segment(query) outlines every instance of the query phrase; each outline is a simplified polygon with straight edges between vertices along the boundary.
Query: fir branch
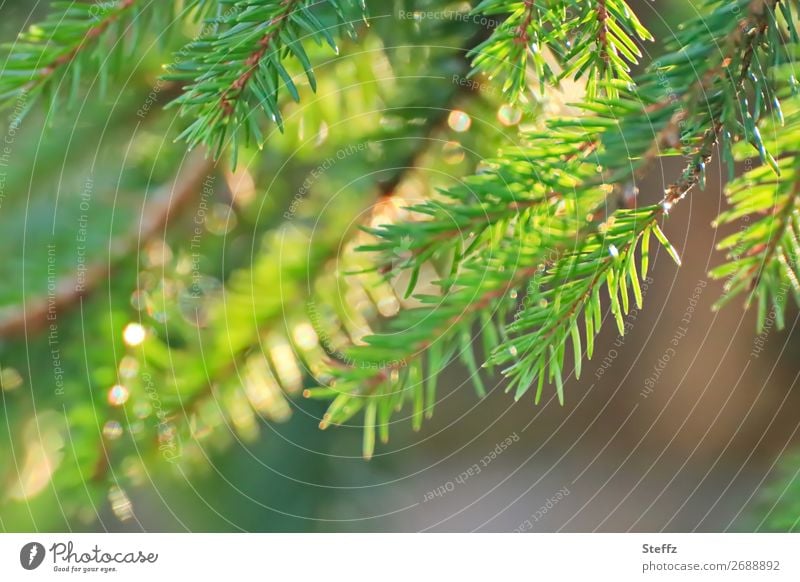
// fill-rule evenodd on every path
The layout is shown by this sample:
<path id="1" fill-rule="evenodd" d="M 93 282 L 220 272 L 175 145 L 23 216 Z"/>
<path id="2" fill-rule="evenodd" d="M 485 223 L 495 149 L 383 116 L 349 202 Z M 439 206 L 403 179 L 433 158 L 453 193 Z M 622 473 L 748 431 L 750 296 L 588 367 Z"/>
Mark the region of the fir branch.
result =
<path id="1" fill-rule="evenodd" d="M 247 141 L 253 140 L 260 146 L 265 142 L 257 119 L 251 111 L 259 108 L 282 129 L 283 123 L 279 105 L 280 89 L 287 91 L 296 102 L 301 96 L 286 61 L 291 57 L 299 64 L 312 90 L 316 90 L 316 81 L 309 56 L 303 45 L 307 37 L 319 44 L 325 41 L 334 51 L 339 52 L 330 30 L 340 27 L 351 36 L 355 35 L 353 23 L 365 10 L 362 0 L 228 0 L 233 8 L 214 21 L 219 31 L 191 43 L 185 50 L 187 58 L 175 66 L 167 78 L 187 83 L 184 95 L 176 100 L 181 115 L 193 120 L 181 136 L 192 146 L 202 144 L 209 146 L 217 158 L 228 143 L 232 144 L 235 161 L 240 130 Z M 315 13 L 326 5 L 331 9 L 337 24 Z"/>
<path id="2" fill-rule="evenodd" d="M 276 15 L 272 17 L 265 32 L 257 44 L 256 50 L 249 55 L 245 61 L 245 68 L 232 83 L 223 90 L 220 98 L 219 105 L 223 111 L 224 115 L 229 116 L 233 113 L 234 106 L 231 102 L 239 97 L 246 88 L 262 61 L 269 51 L 274 50 L 279 35 L 288 22 L 288 18 L 292 11 L 298 7 L 299 0 L 281 0 L 280 8 Z"/>
<path id="3" fill-rule="evenodd" d="M 390 325 L 386 333 L 365 338 L 366 346 L 357 346 L 348 352 L 348 360 L 358 362 L 360 366 L 334 368 L 330 387 L 311 389 L 304 393 L 306 397 L 334 399 L 320 427 L 345 423 L 365 406 L 387 408 L 377 426 L 384 443 L 388 438 L 389 413 L 405 401 L 415 402 L 414 418 L 432 414 L 435 398 L 435 381 L 439 370 L 457 354 L 467 364 L 479 393 L 485 392 L 471 344 L 472 330 L 481 313 L 499 314 L 497 324 L 482 318 L 482 334 L 495 339 L 486 366 L 505 363 L 522 352 L 519 365 L 503 370 L 521 397 L 536 378 L 540 381 L 536 399 L 540 399 L 542 383 L 546 377 L 557 384 L 559 399 L 563 401 L 564 341 L 569 336 L 576 344 L 576 319 L 591 297 L 591 323 L 587 322 L 586 341 L 590 346 L 602 323 L 597 285 L 606 280 L 612 293 L 612 309 L 618 324 L 629 305 L 627 278 L 640 305 L 639 282 L 632 267 L 636 243 L 653 232 L 678 263 L 677 255 L 658 227 L 657 221 L 695 185 L 697 179 L 689 170 L 670 187 L 661 204 L 637 210 L 620 210 L 607 222 L 578 234 L 566 229 L 544 246 L 536 230 L 522 248 L 510 241 L 487 260 L 476 259 L 466 264 L 461 272 L 441 283 L 442 289 L 455 289 L 441 296 L 417 296 L 426 306 L 402 312 Z M 518 295 L 516 289 L 536 277 L 552 285 L 542 296 L 534 289 L 512 323 L 506 324 L 503 316 L 513 309 Z M 550 322 L 523 337 L 522 351 L 512 338 L 499 343 L 498 336 L 510 337 L 533 322 Z M 427 382 L 422 381 L 422 354 L 429 355 Z M 644 250 L 642 260 L 642 279 L 646 275 L 648 253 Z M 548 310 L 553 304 L 565 309 L 555 316 Z M 419 410 L 420 392 L 425 390 L 425 406 Z M 579 293 L 564 301 L 568 290 L 578 289 Z M 555 299 L 540 310 L 540 299 Z M 364 454 L 369 459 L 373 450 L 367 449 Z M 376 430 L 375 426 L 365 426 L 365 430 Z M 375 444 L 370 436 L 364 443 Z M 576 243 L 576 237 L 588 242 Z"/>
<path id="4" fill-rule="evenodd" d="M 748 137 L 747 128 L 730 116 L 732 110 L 724 92 L 732 89 L 737 95 L 750 77 L 747 72 L 769 26 L 761 26 L 768 19 L 766 5 L 752 4 L 739 26 L 746 30 L 755 25 L 753 34 L 743 35 L 725 19 L 729 8 L 711 3 L 714 16 L 724 29 L 730 54 L 706 61 L 698 79 L 678 86 L 685 88 L 677 99 L 671 94 L 664 99 L 661 76 L 676 81 L 687 69 L 674 66 L 685 58 L 680 53 L 666 56 L 657 63 L 655 72 L 646 73 L 636 96 L 643 104 L 621 99 L 583 103 L 595 116 L 550 122 L 550 130 L 558 144 L 551 155 L 522 156 L 534 166 L 527 170 L 549 189 L 548 180 L 565 174 L 566 162 L 591 160 L 605 171 L 601 175 L 570 172 L 577 179 L 562 215 L 547 212 L 547 205 L 532 204 L 529 217 L 523 213 L 522 228 L 504 231 L 520 214 L 497 223 L 496 233 L 465 250 L 460 266 L 461 241 L 457 242 L 451 275 L 441 277 L 442 296 L 418 297 L 427 306 L 404 312 L 391 324 L 386 335 L 365 337 L 366 347 L 355 347 L 349 357 L 378 372 L 349 368 L 335 370 L 332 386 L 308 392 L 308 396 L 335 398 L 323 425 L 344 423 L 366 405 L 371 420 L 366 431 L 380 430 L 382 440 L 387 439 L 390 412 L 408 399 L 419 406 L 423 370 L 418 358 L 422 349 L 437 355 L 428 367 L 433 376 L 457 351 L 471 372 L 479 393 L 484 391 L 471 344 L 471 329 L 480 313 L 506 313 L 513 305 L 508 292 L 536 274 L 545 282 L 544 289 L 534 285 L 516 321 L 507 324 L 501 315 L 497 324 L 482 318 L 485 351 L 492 351 L 486 365 L 514 363 L 504 370 L 520 397 L 538 379 L 537 402 L 545 379 L 555 382 L 562 401 L 566 341 L 571 337 L 578 371 L 583 353 L 576 319 L 583 312 L 586 316 L 585 340 L 590 346 L 601 322 L 598 290 L 601 283 L 608 285 L 612 311 L 622 334 L 622 316 L 630 307 L 629 289 L 633 289 L 637 304 L 641 302 L 640 283 L 634 261 L 637 244 L 654 234 L 678 263 L 677 254 L 661 232 L 656 222 L 696 186 L 704 186 L 705 169 L 721 134 L 729 140 Z M 618 184 L 639 172 L 653 158 L 653 140 L 657 145 L 669 139 L 666 133 L 693 115 L 692 136 L 682 136 L 684 154 L 690 158 L 681 176 L 666 188 L 661 204 L 641 209 L 619 210 L 598 227 L 568 217 L 594 216 L 604 207 L 609 190 L 604 180 Z M 416 207 L 417 211 L 435 218 L 406 226 L 391 225 L 372 231 L 383 241 L 366 249 L 384 251 L 401 236 L 411 240 L 418 250 L 403 266 L 417 270 L 445 231 L 435 203 Z M 509 206 L 508 184 L 531 184 L 522 178 L 525 161 L 510 159 L 488 175 L 476 190 Z M 495 213 L 487 213 L 480 196 L 476 201 L 455 192 L 449 195 L 469 206 L 459 213 L 469 216 L 466 226 L 485 219 L 489 226 Z M 694 100 L 714 86 L 723 94 L 703 109 Z M 651 139 L 627 139 L 644 123 L 654 131 Z M 579 127 L 590 130 L 568 138 L 554 130 Z M 435 379 L 425 387 L 426 400 L 432 407 Z M 593 144 L 588 160 L 576 155 L 586 143 Z M 707 40 L 693 37 L 698 50 L 706 51 Z M 407 373 L 391 361 L 393 356 L 409 367 Z M 745 118 L 763 106 L 743 109 Z M 365 436 L 365 445 L 373 446 L 374 436 Z M 702 28 L 698 23 L 689 33 L 698 35 Z M 763 141 L 757 140 L 754 145 L 763 152 Z M 513 169 L 513 181 L 502 174 Z M 539 141 L 552 147 L 544 136 L 537 136 Z M 731 80 L 730 69 L 742 72 Z M 417 407 L 411 417 L 420 417 Z"/>
<path id="5" fill-rule="evenodd" d="M 565 123 L 560 129 L 552 126 L 547 130 L 526 136 L 526 145 L 502 151 L 502 157 L 487 162 L 491 170 L 467 178 L 462 185 L 440 193 L 441 197 L 407 208 L 412 216 L 421 217 L 419 221 L 382 225 L 368 231 L 378 239 L 376 243 L 361 246 L 359 250 L 379 253 L 378 268 L 384 275 L 391 275 L 402 269 L 411 269 L 412 275 L 407 295 L 413 291 L 413 284 L 419 271 L 432 257 L 451 254 L 452 270 L 456 269 L 463 258 L 469 255 L 471 249 L 480 248 L 485 236 L 492 236 L 491 228 L 514 222 L 522 228 L 529 213 L 543 206 L 555 207 L 562 199 L 562 194 L 595 173 L 596 160 L 592 157 L 597 140 L 597 134 L 585 135 L 582 140 L 574 141 L 582 129 Z M 402 261 L 396 261 L 395 250 L 402 245 L 410 254 Z"/>
<path id="6" fill-rule="evenodd" d="M 755 300 L 758 304 L 757 332 L 763 330 L 768 313 L 772 313 L 778 328 L 782 328 L 787 299 L 790 294 L 800 303 L 800 200 L 800 158 L 795 147 L 799 138 L 797 125 L 800 120 L 797 98 L 793 98 L 783 106 L 788 112 L 784 124 L 774 119 L 768 121 L 762 128 L 783 151 L 776 162 L 779 175 L 767 166 L 760 166 L 750 170 L 727 185 L 725 191 L 730 207 L 716 218 L 715 225 L 743 223 L 737 232 L 726 237 L 717 245 L 718 249 L 727 251 L 726 262 L 711 271 L 711 276 L 725 281 L 725 292 L 714 308 L 718 309 L 737 296 L 745 294 L 745 308 Z M 743 160 L 748 154 L 744 148 L 736 148 L 736 159 Z"/>
<path id="7" fill-rule="evenodd" d="M 751 48 L 759 44 L 761 37 L 757 35 L 742 36 L 739 32 L 744 25 L 729 24 L 727 6 L 715 9 L 715 16 L 727 29 L 724 44 L 729 45 L 729 53 L 705 59 L 701 70 L 673 66 L 689 40 L 705 51 L 713 34 L 707 31 L 704 38 L 697 38 L 698 31 L 690 27 L 677 52 L 657 60 L 652 70 L 643 75 L 634 98 L 623 97 L 579 104 L 594 116 L 560 119 L 549 123 L 546 131 L 525 136 L 529 145 L 503 153 L 503 159 L 493 163 L 490 172 L 467 180 L 465 186 L 445 193 L 445 201 L 435 200 L 409 209 L 425 219 L 421 224 L 388 225 L 374 230 L 380 241 L 363 249 L 386 253 L 382 264 L 417 271 L 435 252 L 454 247 L 454 269 L 465 251 L 480 249 L 480 234 L 490 227 L 514 220 L 529 207 L 531 194 L 523 191 L 533 183 L 534 193 L 542 195 L 535 187 L 543 184 L 556 190 L 575 187 L 575 183 L 547 182 L 546 176 L 581 177 L 590 187 L 598 183 L 620 185 L 635 182 L 656 159 L 673 151 L 690 157 L 695 146 L 705 151 L 708 140 L 714 141 L 724 129 L 729 142 L 740 136 L 760 136 L 757 132 L 742 133 L 742 126 L 724 95 L 733 61 L 742 62 L 733 88 L 737 95 L 747 79 Z M 703 184 L 709 153 L 686 171 L 685 177 L 697 184 Z M 403 240 L 410 241 L 411 256 L 404 262 L 386 261 Z M 696 119 L 695 136 L 679 135 L 689 115 Z M 581 171 L 569 164 L 582 155 L 591 155 L 580 162 L 593 164 Z M 742 22 L 755 22 L 759 9 L 755 7 Z M 458 235 L 476 235 L 467 247 Z M 674 85 L 677 89 L 664 95 L 664 85 Z M 603 175 L 596 176 L 594 166 L 603 168 Z M 642 126 L 652 130 L 652 137 L 641 131 Z M 686 82 L 682 76 L 694 74 L 692 82 Z M 743 116 L 757 115 L 745 109 Z M 708 93 L 716 96 L 713 102 L 707 98 Z M 763 151 L 763 144 L 754 144 Z"/>
<path id="8" fill-rule="evenodd" d="M 326 301 L 319 297 L 319 292 L 305 287 L 293 276 L 285 277 L 283 297 L 270 301 L 253 297 L 253 286 L 270 285 L 284 273 L 301 274 L 316 282 L 325 279 L 318 286 L 338 289 L 355 287 L 342 272 L 349 271 L 341 264 L 348 258 L 339 254 L 346 249 L 352 252 L 352 247 L 337 245 L 347 224 L 336 222 L 314 231 L 313 235 L 302 227 L 303 219 L 295 216 L 294 226 L 265 241 L 266 248 L 276 249 L 263 251 L 251 266 L 233 273 L 227 283 L 224 304 L 212 314 L 206 334 L 211 345 L 190 350 L 172 350 L 170 365 L 197 372 L 182 374 L 174 380 L 179 397 L 174 406 L 188 416 L 211 397 L 217 387 L 235 381 L 253 358 L 252 346 L 268 336 L 291 308 L 285 298 L 301 298 L 310 305 Z M 418 139 L 394 140 L 396 129 L 382 128 L 364 139 L 396 144 L 398 150 L 386 165 L 395 169 L 387 180 L 376 180 L 374 197 L 366 200 L 367 205 L 385 203 L 394 193 L 394 189 L 415 166 L 416 162 L 431 146 L 430 136 L 439 129 L 451 110 L 454 101 L 465 96 L 465 86 L 450 83 L 444 91 L 432 90 L 442 84 L 436 76 L 428 75 L 418 93 L 401 96 L 400 102 L 385 109 L 400 117 L 412 116 L 423 121 L 414 132 Z M 466 48 L 451 50 L 427 64 L 434 71 L 436 67 L 456 65 L 455 74 L 465 75 L 469 68 L 465 56 L 466 50 L 480 40 L 482 32 L 466 40 Z M 296 313 L 297 322 L 313 325 L 320 337 L 330 337 L 334 333 L 319 328 L 329 323 L 320 313 Z M 296 245 L 308 245 L 308 251 L 289 257 L 283 250 L 286 237 L 297 233 Z M 164 349 L 157 337 L 151 339 L 156 357 L 148 357 L 147 367 L 154 373 L 165 365 L 157 356 Z M 269 382 L 291 394 L 294 389 L 273 376 Z M 326 270 L 334 261 L 340 264 L 337 274 L 329 279 Z M 324 374 L 328 367 L 306 362 L 314 373 Z M 296 353 L 307 359 L 314 356 L 295 345 Z M 352 306 L 346 306 L 342 319 L 352 319 Z M 342 213 L 342 219 L 349 223 L 349 213 Z M 246 322 L 239 325 L 231 322 L 239 322 L 242 316 L 246 316 Z M 403 128 L 403 136 L 408 137 L 408 128 Z M 294 343 L 294 339 L 288 336 L 286 341 Z M 366 202 L 361 199 L 358 208 Z"/>
<path id="9" fill-rule="evenodd" d="M 505 0 L 483 0 L 473 11 L 490 17 L 508 15 L 506 19 L 500 23 L 490 37 L 472 51 L 474 72 L 480 71 L 491 77 L 499 76 L 503 81 L 502 90 L 509 95 L 509 102 L 517 101 L 527 88 L 527 77 L 529 63 L 543 84 L 556 82 L 556 76 L 543 50 L 547 46 L 548 40 L 553 43 L 557 42 L 556 35 L 563 35 L 563 31 L 550 27 L 557 22 L 561 11 L 546 6 L 542 11 L 534 0 L 524 0 L 520 2 L 509 2 Z"/>
<path id="10" fill-rule="evenodd" d="M 505 391 L 515 391 L 515 399 L 521 398 L 536 381 L 535 403 L 540 401 L 545 380 L 555 382 L 559 403 L 564 404 L 565 346 L 572 341 L 575 376 L 579 378 L 583 356 L 592 359 L 594 338 L 599 333 L 603 318 L 600 296 L 600 286 L 606 285 L 613 315 L 620 335 L 625 335 L 624 316 L 630 312 L 632 291 L 637 309 L 642 309 L 641 280 L 647 277 L 649 237 L 654 234 L 679 266 L 681 262 L 657 224 L 670 204 L 665 197 L 661 204 L 632 210 L 619 209 L 598 232 L 594 233 L 575 251 L 567 253 L 541 271 L 534 284 L 528 286 L 528 293 L 513 322 L 506 326 L 508 339 L 498 345 L 487 360 L 488 365 L 510 364 L 502 373 L 511 380 Z M 640 242 L 643 250 L 640 267 L 636 265 L 635 253 Z M 578 319 L 584 313 L 584 341 L 582 337 Z"/>
<path id="11" fill-rule="evenodd" d="M 102 94 L 115 70 L 116 57 L 136 46 L 137 38 L 150 22 L 158 22 L 161 29 L 173 23 L 175 5 L 173 1 L 156 2 L 152 0 L 118 0 L 114 2 L 92 3 L 54 2 L 46 19 L 20 35 L 17 41 L 3 46 L 9 55 L 0 74 L 0 107 L 8 107 L 23 97 L 26 101 L 26 111 L 31 107 L 36 97 L 42 94 L 48 94 L 54 104 L 65 85 L 71 103 L 77 96 L 81 78 L 91 65 L 99 76 L 98 83 Z"/>
<path id="12" fill-rule="evenodd" d="M 615 98 L 621 89 L 629 91 L 633 88 L 629 65 L 637 63 L 642 54 L 636 42 L 653 40 L 652 36 L 641 23 L 624 0 L 571 0 L 567 2 L 545 2 L 540 4 L 532 0 L 513 2 L 506 0 L 484 0 L 473 11 L 490 16 L 509 15 L 497 27 L 492 36 L 472 52 L 474 71 L 486 73 L 491 78 L 498 76 L 503 80 L 502 88 L 512 102 L 518 100 L 524 93 L 528 85 L 527 76 L 530 68 L 536 76 L 542 88 L 567 77 L 588 78 L 587 92 L 590 99 L 605 94 Z"/>

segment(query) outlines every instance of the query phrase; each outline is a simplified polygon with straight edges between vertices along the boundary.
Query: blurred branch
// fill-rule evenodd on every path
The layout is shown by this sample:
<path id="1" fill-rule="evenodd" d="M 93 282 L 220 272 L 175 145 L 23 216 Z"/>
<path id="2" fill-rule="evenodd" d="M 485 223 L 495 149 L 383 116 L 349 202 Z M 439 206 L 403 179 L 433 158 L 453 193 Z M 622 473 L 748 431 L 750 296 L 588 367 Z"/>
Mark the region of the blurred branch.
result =
<path id="1" fill-rule="evenodd" d="M 108 277 L 115 265 L 130 256 L 152 239 L 163 233 L 170 223 L 188 204 L 200 190 L 204 179 L 214 166 L 203 150 L 192 154 L 172 183 L 161 187 L 145 205 L 139 221 L 133 225 L 127 234 L 110 241 L 107 258 L 89 265 L 84 274 L 73 273 L 57 281 L 55 293 L 52 297 L 37 297 L 20 305 L 3 308 L 0 312 L 0 337 L 11 337 L 41 331 L 46 325 L 48 313 L 54 309 L 60 313 L 77 305 L 81 299 L 89 294 Z"/>

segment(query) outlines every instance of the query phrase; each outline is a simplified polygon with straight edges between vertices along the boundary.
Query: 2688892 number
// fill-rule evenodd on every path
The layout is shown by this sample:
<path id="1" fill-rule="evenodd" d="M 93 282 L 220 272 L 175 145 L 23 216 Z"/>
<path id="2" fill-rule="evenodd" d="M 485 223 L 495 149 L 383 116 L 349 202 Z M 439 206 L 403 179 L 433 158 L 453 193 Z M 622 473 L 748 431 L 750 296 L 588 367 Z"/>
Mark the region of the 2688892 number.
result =
<path id="1" fill-rule="evenodd" d="M 775 571 L 780 570 L 780 561 L 768 561 L 762 560 L 760 561 L 735 561 L 730 563 L 730 570 L 735 571 Z"/>

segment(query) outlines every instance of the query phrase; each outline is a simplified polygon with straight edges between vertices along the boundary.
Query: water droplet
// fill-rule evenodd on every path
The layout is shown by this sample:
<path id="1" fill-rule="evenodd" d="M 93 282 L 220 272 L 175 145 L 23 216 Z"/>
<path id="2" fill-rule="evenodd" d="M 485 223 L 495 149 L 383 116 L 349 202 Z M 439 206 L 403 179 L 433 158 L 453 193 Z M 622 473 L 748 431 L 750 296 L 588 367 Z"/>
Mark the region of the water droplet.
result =
<path id="1" fill-rule="evenodd" d="M 20 374 L 15 368 L 3 368 L 0 372 L 0 389 L 7 391 L 13 390 L 21 386 L 23 382 L 22 376 Z"/>
<path id="2" fill-rule="evenodd" d="M 612 257 L 617 258 L 619 257 L 619 251 L 615 245 L 611 244 L 609 246 L 609 252 Z"/>
<path id="3" fill-rule="evenodd" d="M 316 146 L 320 146 L 327 141 L 329 134 L 329 129 L 328 125 L 324 120 L 320 124 L 315 143 Z"/>
<path id="4" fill-rule="evenodd" d="M 145 309 L 147 305 L 147 292 L 143 290 L 136 290 L 131 295 L 130 302 L 132 307 L 137 310 L 141 311 Z"/>
<path id="5" fill-rule="evenodd" d="M 149 315 L 157 322 L 162 324 L 167 322 L 168 318 L 168 314 L 166 312 L 153 310 Z"/>
<path id="6" fill-rule="evenodd" d="M 497 118 L 500 123 L 506 126 L 512 126 L 518 124 L 522 117 L 522 112 L 509 105 L 503 105 L 498 109 Z"/>
<path id="7" fill-rule="evenodd" d="M 127 521 L 133 517 L 133 506 L 131 501 L 123 489 L 115 486 L 110 489 L 108 497 L 112 510 L 116 517 L 121 521 Z"/>
<path id="8" fill-rule="evenodd" d="M 138 457 L 133 456 L 125 457 L 120 464 L 122 472 L 133 485 L 143 485 L 145 482 L 145 472 L 142 464 L 142 460 Z"/>
<path id="9" fill-rule="evenodd" d="M 666 200 L 661 201 L 661 206 L 665 214 L 669 214 L 670 211 L 673 205 L 670 201 Z"/>
<path id="10" fill-rule="evenodd" d="M 385 317 L 390 317 L 396 315 L 400 309 L 400 304 L 398 300 L 394 295 L 390 295 L 379 300 L 377 304 L 377 308 L 381 315 Z"/>
<path id="11" fill-rule="evenodd" d="M 133 408 L 134 415 L 138 418 L 141 419 L 147 418 L 152 412 L 152 407 L 147 401 L 136 402 Z"/>
<path id="12" fill-rule="evenodd" d="M 118 368 L 120 377 L 128 379 L 133 378 L 138 374 L 140 365 L 137 359 L 131 356 L 124 356 L 121 360 Z"/>
<path id="13" fill-rule="evenodd" d="M 398 117 L 394 116 L 388 116 L 386 117 L 382 117 L 379 122 L 381 127 L 387 131 L 394 131 L 399 130 L 403 127 L 403 123 Z"/>
<path id="14" fill-rule="evenodd" d="M 488 162 L 481 160 L 476 166 L 475 173 L 480 174 L 491 172 L 493 170 L 493 166 Z"/>
<path id="15" fill-rule="evenodd" d="M 637 197 L 639 192 L 639 187 L 635 186 L 633 182 L 629 182 L 625 184 L 623 191 L 623 197 L 625 202 L 628 206 L 632 205 L 635 201 Z"/>
<path id="16" fill-rule="evenodd" d="M 192 270 L 193 262 L 191 257 L 187 255 L 182 255 L 184 256 L 179 257 L 175 264 L 174 270 L 178 275 L 185 276 L 190 274 Z"/>
<path id="17" fill-rule="evenodd" d="M 117 421 L 113 420 L 108 420 L 105 424 L 103 428 L 103 436 L 109 440 L 115 440 L 119 438 L 123 433 L 123 429 L 121 424 Z"/>
<path id="18" fill-rule="evenodd" d="M 306 350 L 310 350 L 314 348 L 318 345 L 318 337 L 312 325 L 308 323 L 301 323 L 296 326 L 293 332 L 293 338 L 299 348 Z"/>
<path id="19" fill-rule="evenodd" d="M 130 323 L 123 329 L 123 339 L 126 344 L 133 347 L 137 346 L 143 343 L 146 337 L 146 331 L 144 327 L 137 323 Z"/>
<path id="20" fill-rule="evenodd" d="M 192 325 L 202 328 L 208 326 L 210 307 L 220 296 L 222 292 L 222 284 L 216 278 L 195 274 L 191 284 L 181 291 L 178 302 L 180 311 L 184 320 Z"/>
<path id="21" fill-rule="evenodd" d="M 158 439 L 161 444 L 173 442 L 176 436 L 175 431 L 175 427 L 168 423 L 160 423 L 158 430 Z"/>
<path id="22" fill-rule="evenodd" d="M 10 479 L 4 493 L 12 499 L 20 501 L 33 498 L 47 486 L 60 465 L 65 455 L 64 447 L 67 427 L 64 415 L 53 410 L 37 410 L 35 415 L 26 422 L 22 429 L 21 434 L 15 433 L 15 445 L 25 451 L 23 456 L 17 459 L 22 463 L 14 468 L 15 478 Z"/>
<path id="23" fill-rule="evenodd" d="M 130 394 L 127 388 L 121 385 L 117 384 L 110 389 L 108 393 L 108 402 L 113 406 L 122 406 L 128 401 Z"/>
<path id="24" fill-rule="evenodd" d="M 471 119 L 468 114 L 460 110 L 452 110 L 448 117 L 448 124 L 451 129 L 457 132 L 465 132 L 471 127 Z"/>
<path id="25" fill-rule="evenodd" d="M 213 234 L 218 235 L 223 235 L 228 233 L 237 225 L 237 216 L 232 207 L 226 204 L 214 204 L 211 210 L 206 217 L 205 224 L 206 229 Z"/>
<path id="26" fill-rule="evenodd" d="M 511 346 L 508 351 L 512 356 L 516 356 L 518 353 L 518 351 L 516 347 L 515 346 Z"/>
<path id="27" fill-rule="evenodd" d="M 460 143 L 455 141 L 449 141 L 443 145 L 443 157 L 446 163 L 453 165 L 460 163 L 464 158 L 465 155 L 464 150 Z"/>
<path id="28" fill-rule="evenodd" d="M 169 245 L 159 240 L 148 243 L 144 250 L 143 256 L 145 264 L 151 267 L 161 267 L 169 263 L 173 257 L 173 253 Z"/>
<path id="29" fill-rule="evenodd" d="M 518 297 L 518 293 L 517 290 L 511 290 L 510 295 L 511 299 L 515 299 Z"/>
<path id="30" fill-rule="evenodd" d="M 299 391 L 302 387 L 302 372 L 299 366 L 293 350 L 290 344 L 283 339 L 276 336 L 271 341 L 270 357 L 274 366 L 281 384 L 288 392 L 292 392 Z"/>

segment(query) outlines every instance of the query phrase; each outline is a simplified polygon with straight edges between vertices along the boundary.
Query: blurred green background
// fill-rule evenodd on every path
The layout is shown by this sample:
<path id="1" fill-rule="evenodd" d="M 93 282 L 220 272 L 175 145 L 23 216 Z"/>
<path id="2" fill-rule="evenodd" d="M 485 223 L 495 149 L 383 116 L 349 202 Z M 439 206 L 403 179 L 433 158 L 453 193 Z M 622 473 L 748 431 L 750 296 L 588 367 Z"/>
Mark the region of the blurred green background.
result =
<path id="1" fill-rule="evenodd" d="M 177 90 L 158 81 L 159 67 L 193 30 L 183 30 L 163 48 L 149 39 L 127 73 L 103 94 L 93 86 L 83 101 L 46 115 L 37 107 L 18 128 L 5 119 L 0 133 L 12 142 L 0 193 L 0 242 L 5 251 L 0 267 L 0 410 L 0 528 L 4 531 L 512 531 L 792 530 L 800 513 L 794 477 L 798 422 L 796 311 L 784 331 L 756 337 L 753 317 L 732 306 L 717 314 L 710 309 L 721 288 L 705 274 L 719 260 L 710 223 L 722 204 L 720 167 L 709 168 L 706 191 L 696 193 L 671 216 L 666 229 L 685 259 L 678 271 L 667 257 L 657 256 L 644 311 L 629 316 L 625 339 L 607 325 L 581 380 L 569 380 L 566 405 L 514 402 L 495 379 L 490 396 L 480 402 L 458 364 L 445 372 L 435 416 L 416 434 L 402 421 L 370 462 L 361 459 L 359 427 L 318 430 L 325 404 L 290 395 L 265 394 L 257 415 L 240 388 L 250 369 L 231 366 L 226 350 L 197 340 L 201 316 L 230 301 L 225 320 L 234 330 L 270 323 L 259 337 L 278 371 L 291 376 L 296 360 L 270 329 L 299 337 L 298 314 L 307 308 L 308 289 L 317 285 L 323 313 L 336 312 L 336 301 L 362 301 L 367 289 L 343 297 L 321 273 L 341 267 L 328 251 L 350 242 L 359 225 L 399 210 L 386 194 L 408 201 L 454 183 L 516 140 L 517 130 L 559 110 L 575 88 L 522 112 L 507 108 L 491 85 L 459 83 L 466 71 L 463 51 L 482 29 L 469 19 L 398 20 L 397 12 L 440 8 L 441 2 L 371 2 L 371 34 L 345 46 L 340 56 L 321 58 L 318 95 L 286 106 L 286 132 L 272 134 L 264 151 L 244 151 L 239 168 L 217 167 L 208 183 L 179 187 L 204 162 L 174 140 L 183 122 L 161 108 Z M 632 4 L 657 38 L 668 38 L 671 29 L 694 10 L 689 3 L 662 0 Z M 153 385 L 125 381 L 138 374 L 137 331 L 162 337 L 164 370 Z M 5 41 L 44 15 L 47 3 L 0 1 L 0 33 Z M 642 201 L 656 201 L 681 164 L 667 160 L 639 187 Z M 208 386 L 184 400 L 170 393 L 170 370 Z M 48 310 L 48 300 L 61 292 L 72 299 L 59 305 L 56 321 L 22 315 Z M 91 290 L 84 298 L 74 293 L 76 272 L 87 276 Z M 349 335 L 363 333 L 365 322 L 350 321 Z M 678 330 L 688 312 L 687 333 Z"/>

